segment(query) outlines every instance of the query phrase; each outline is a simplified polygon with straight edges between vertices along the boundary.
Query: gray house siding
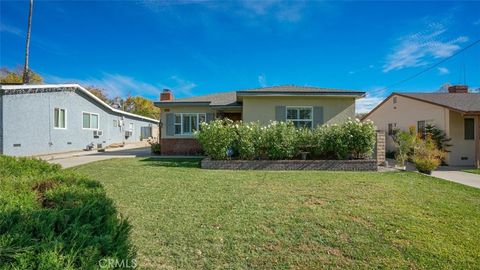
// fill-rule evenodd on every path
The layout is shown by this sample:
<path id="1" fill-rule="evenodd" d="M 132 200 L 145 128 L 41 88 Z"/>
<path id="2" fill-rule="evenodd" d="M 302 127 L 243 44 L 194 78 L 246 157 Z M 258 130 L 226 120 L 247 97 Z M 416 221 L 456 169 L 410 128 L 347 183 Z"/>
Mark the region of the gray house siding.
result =
<path id="1" fill-rule="evenodd" d="M 79 90 L 67 91 L 36 93 L 9 94 L 3 95 L 2 102 L 3 106 L 3 153 L 7 155 L 24 156 L 63 152 L 84 149 L 89 143 L 107 145 L 114 143 L 131 142 L 140 141 L 140 131 L 142 126 L 150 126 L 156 124 L 153 122 L 117 113 L 102 105 Z M 94 113 L 99 115 L 99 129 L 103 131 L 103 135 L 97 138 L 93 137 L 93 130 L 82 128 L 82 112 Z M 54 129 L 54 108 L 66 109 L 66 129 Z M 133 135 L 127 138 L 124 135 L 130 124 L 133 123 Z M 123 119 L 124 127 L 114 127 L 114 119 L 118 122 Z"/>

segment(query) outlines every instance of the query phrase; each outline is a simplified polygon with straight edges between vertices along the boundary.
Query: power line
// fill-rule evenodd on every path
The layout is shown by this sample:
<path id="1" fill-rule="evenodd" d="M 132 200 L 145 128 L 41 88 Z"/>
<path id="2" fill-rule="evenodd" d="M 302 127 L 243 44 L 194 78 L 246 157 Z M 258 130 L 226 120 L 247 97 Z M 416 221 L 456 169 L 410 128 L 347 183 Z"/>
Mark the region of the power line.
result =
<path id="1" fill-rule="evenodd" d="M 460 54 L 470 48 L 480 43 L 480 39 L 479 39 L 465 47 L 448 57 L 443 59 L 440 61 L 417 73 L 405 79 L 396 82 L 381 89 L 383 91 L 388 89 L 394 86 L 404 83 L 417 77 L 425 73 L 438 66 L 452 58 Z"/>

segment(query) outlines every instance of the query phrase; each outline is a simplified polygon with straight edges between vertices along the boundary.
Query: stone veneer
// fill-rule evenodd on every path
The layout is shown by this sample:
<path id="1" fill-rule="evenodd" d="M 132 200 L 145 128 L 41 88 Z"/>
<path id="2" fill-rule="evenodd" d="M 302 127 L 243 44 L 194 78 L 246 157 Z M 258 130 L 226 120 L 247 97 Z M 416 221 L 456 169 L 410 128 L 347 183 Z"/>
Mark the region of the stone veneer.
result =
<path id="1" fill-rule="evenodd" d="M 374 157 L 376 158 L 378 166 L 379 165 L 385 165 L 386 159 L 386 136 L 385 132 L 381 131 L 377 131 L 376 136 L 375 154 Z"/>
<path id="2" fill-rule="evenodd" d="M 375 159 L 359 160 L 213 160 L 206 158 L 201 161 L 201 168 L 206 169 L 216 169 L 239 170 L 319 170 L 342 171 L 377 171 L 377 162 Z"/>

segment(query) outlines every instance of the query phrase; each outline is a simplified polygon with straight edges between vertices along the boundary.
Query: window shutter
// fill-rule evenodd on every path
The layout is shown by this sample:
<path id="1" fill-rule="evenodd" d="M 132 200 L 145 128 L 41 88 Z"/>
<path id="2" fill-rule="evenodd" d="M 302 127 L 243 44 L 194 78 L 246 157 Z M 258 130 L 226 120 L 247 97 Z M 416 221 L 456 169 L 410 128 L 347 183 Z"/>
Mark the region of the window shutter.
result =
<path id="1" fill-rule="evenodd" d="M 313 110 L 313 127 L 315 127 L 319 125 L 323 125 L 324 123 L 324 118 L 323 107 L 314 107 Z"/>
<path id="2" fill-rule="evenodd" d="M 206 121 L 207 123 L 213 120 L 214 120 L 214 113 L 207 113 L 206 116 Z"/>
<path id="3" fill-rule="evenodd" d="M 174 114 L 172 113 L 167 113 L 166 116 L 166 135 L 169 136 L 174 136 L 175 129 L 174 124 Z"/>
<path id="4" fill-rule="evenodd" d="M 281 122 L 285 122 L 286 120 L 286 107 L 284 106 L 276 106 L 275 111 L 275 120 Z"/>

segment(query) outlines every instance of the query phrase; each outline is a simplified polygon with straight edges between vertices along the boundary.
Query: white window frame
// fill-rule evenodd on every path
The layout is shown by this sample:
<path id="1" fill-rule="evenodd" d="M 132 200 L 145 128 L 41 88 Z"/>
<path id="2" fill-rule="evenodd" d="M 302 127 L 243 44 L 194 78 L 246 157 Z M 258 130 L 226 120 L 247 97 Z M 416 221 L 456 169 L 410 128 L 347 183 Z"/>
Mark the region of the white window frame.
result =
<path id="1" fill-rule="evenodd" d="M 67 129 L 67 109 L 58 107 L 55 107 L 54 110 L 53 119 L 54 117 L 53 121 L 53 125 L 54 129 L 59 129 L 63 130 Z M 63 128 L 61 127 L 56 127 L 55 124 L 55 110 L 63 110 L 64 112 L 64 117 L 65 123 Z M 60 124 L 60 121 L 59 122 Z"/>
<path id="2" fill-rule="evenodd" d="M 113 119 L 113 127 L 118 127 L 119 126 L 118 121 L 117 119 Z M 82 125 L 83 127 L 83 122 Z"/>
<path id="3" fill-rule="evenodd" d="M 82 129 L 87 130 L 100 130 L 100 117 L 98 113 L 94 113 L 85 111 L 82 111 L 81 117 Z M 89 114 L 90 116 L 90 128 L 84 128 L 83 125 L 83 114 Z M 92 122 L 91 117 L 93 115 L 97 115 L 98 122 L 98 126 L 97 128 L 93 128 L 91 127 Z"/>
<path id="4" fill-rule="evenodd" d="M 395 134 L 395 131 L 397 127 L 397 124 L 395 123 L 387 123 L 387 135 L 391 136 Z M 390 124 L 392 128 L 390 130 Z"/>
<path id="5" fill-rule="evenodd" d="M 134 124 L 135 123 L 131 122 L 129 124 L 129 129 L 133 134 L 134 128 Z"/>
<path id="6" fill-rule="evenodd" d="M 184 132 L 184 127 L 183 129 L 184 123 L 184 115 L 195 115 L 196 117 L 196 125 L 198 129 L 199 127 L 201 122 L 200 121 L 200 116 L 202 115 L 206 122 L 206 113 L 174 113 L 174 131 L 174 135 L 191 135 L 193 134 L 193 130 L 192 132 Z M 175 133 L 176 132 L 176 128 L 175 127 L 177 126 L 180 125 L 180 133 Z M 176 119 L 177 115 L 180 115 L 180 123 L 176 122 Z"/>
<path id="7" fill-rule="evenodd" d="M 286 122 L 290 121 L 293 122 L 297 121 L 298 122 L 311 122 L 311 124 L 310 128 L 314 128 L 314 124 L 313 119 L 314 121 L 313 110 L 313 106 L 286 106 L 285 112 L 285 116 Z M 309 109 L 311 110 L 310 119 L 299 119 L 301 118 L 293 119 L 288 119 L 288 110 L 290 109 L 298 109 L 296 110 L 305 109 Z M 300 117 L 300 114 L 298 110 L 298 117 Z"/>

